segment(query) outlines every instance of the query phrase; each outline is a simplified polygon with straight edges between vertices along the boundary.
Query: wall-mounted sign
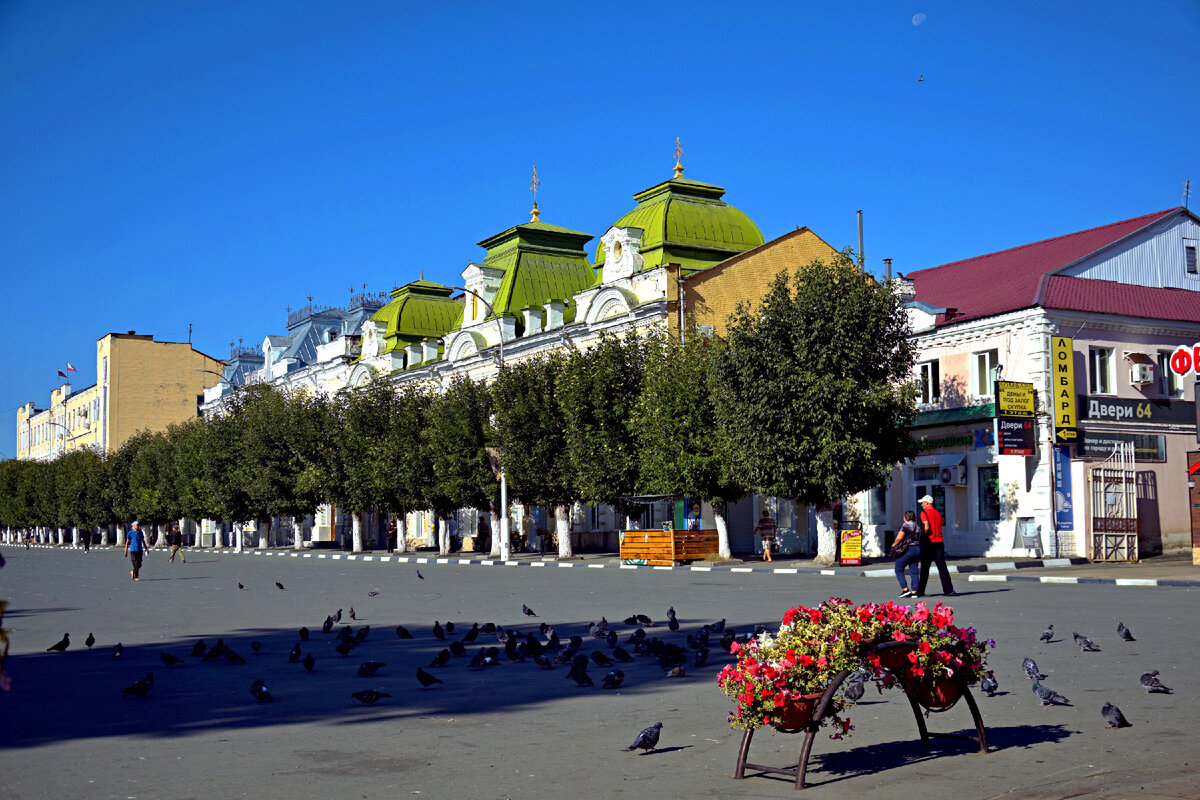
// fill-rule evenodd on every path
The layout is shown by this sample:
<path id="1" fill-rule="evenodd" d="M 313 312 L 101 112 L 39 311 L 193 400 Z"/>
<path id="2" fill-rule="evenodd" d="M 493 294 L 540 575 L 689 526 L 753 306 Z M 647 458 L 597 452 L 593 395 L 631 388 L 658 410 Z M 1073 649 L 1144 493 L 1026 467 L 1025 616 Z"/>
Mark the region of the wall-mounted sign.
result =
<path id="1" fill-rule="evenodd" d="M 992 428 L 974 428 L 970 434 L 924 438 L 918 439 L 916 443 L 918 450 L 923 451 L 950 448 L 964 447 L 983 448 L 990 447 L 994 442 L 994 433 Z"/>
<path id="2" fill-rule="evenodd" d="M 998 455 L 1033 455 L 1035 446 L 1035 421 L 1031 420 L 997 418 L 995 421 L 997 449 Z"/>
<path id="3" fill-rule="evenodd" d="M 1077 419 L 1073 364 L 1074 355 L 1072 338 L 1051 336 L 1051 355 L 1052 371 L 1051 382 L 1055 436 L 1055 441 L 1059 443 L 1074 443 L 1077 438 Z"/>
<path id="4" fill-rule="evenodd" d="M 1055 499 L 1054 505 L 1055 513 L 1055 526 L 1057 530 L 1064 531 L 1073 530 L 1073 501 L 1071 471 L 1071 456 L 1069 446 L 1056 444 L 1053 448 L 1053 456 Z"/>
<path id="5" fill-rule="evenodd" d="M 1106 396 L 1101 397 L 1084 395 L 1079 397 L 1080 419 L 1144 423 L 1193 424 L 1196 420 L 1196 403 L 1189 401 L 1158 399 L 1151 400 L 1139 399 L 1124 399 Z"/>
<path id="6" fill-rule="evenodd" d="M 1200 342 L 1190 346 L 1179 346 L 1173 352 L 1169 360 L 1169 365 L 1173 373 L 1180 375 L 1185 375 L 1190 372 L 1195 371 L 1200 372 L 1197 368 L 1200 363 Z"/>
<path id="7" fill-rule="evenodd" d="M 994 395 L 996 399 L 996 413 L 997 417 L 1022 418 L 1031 419 L 1035 417 L 1035 395 L 1033 383 L 997 380 L 994 389 Z"/>
<path id="8" fill-rule="evenodd" d="M 1081 430 L 1078 453 L 1081 457 L 1103 459 L 1112 457 L 1117 444 L 1133 442 L 1135 462 L 1166 463 L 1165 436 L 1154 434 L 1127 434 Z"/>

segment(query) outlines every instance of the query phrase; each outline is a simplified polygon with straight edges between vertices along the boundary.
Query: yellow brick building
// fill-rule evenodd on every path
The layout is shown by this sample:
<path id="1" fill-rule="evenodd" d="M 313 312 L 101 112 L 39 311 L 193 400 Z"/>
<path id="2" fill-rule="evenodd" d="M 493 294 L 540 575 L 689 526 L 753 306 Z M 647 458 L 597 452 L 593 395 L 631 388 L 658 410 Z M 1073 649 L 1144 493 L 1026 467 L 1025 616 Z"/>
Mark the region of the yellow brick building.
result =
<path id="1" fill-rule="evenodd" d="M 790 272 L 819 258 L 828 264 L 839 252 L 806 227 L 802 227 L 684 278 L 683 282 L 684 314 L 689 329 L 696 325 L 712 326 L 716 335 L 723 336 L 727 333 L 726 321 L 741 301 L 754 307 L 764 297 L 771 283 L 780 272 Z"/>
<path id="2" fill-rule="evenodd" d="M 97 341 L 96 369 L 97 383 L 78 391 L 65 382 L 52 392 L 49 407 L 40 410 L 30 401 L 17 410 L 17 459 L 51 460 L 67 452 L 87 448 L 102 452 L 115 450 L 140 430 L 158 431 L 197 415 L 198 400 L 224 363 L 195 349 L 187 342 L 155 342 L 152 335 L 109 333 Z"/>

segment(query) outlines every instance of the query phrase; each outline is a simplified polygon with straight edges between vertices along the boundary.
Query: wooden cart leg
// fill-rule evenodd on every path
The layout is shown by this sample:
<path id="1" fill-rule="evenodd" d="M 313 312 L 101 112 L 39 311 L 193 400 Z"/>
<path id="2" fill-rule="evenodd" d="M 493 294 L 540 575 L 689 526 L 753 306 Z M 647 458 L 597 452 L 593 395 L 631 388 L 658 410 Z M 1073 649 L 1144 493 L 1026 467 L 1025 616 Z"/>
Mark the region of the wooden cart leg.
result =
<path id="1" fill-rule="evenodd" d="M 927 748 L 931 746 L 928 730 L 922 713 L 919 705 L 906 681 L 901 681 L 901 686 L 909 702 L 915 717 L 919 731 L 922 745 Z"/>
<path id="2" fill-rule="evenodd" d="M 981 715 L 969 687 L 963 686 L 962 691 L 971 713 L 976 726 L 977 734 L 980 745 L 980 754 L 987 754 L 988 748 L 986 736 L 986 732 Z"/>
<path id="3" fill-rule="evenodd" d="M 754 731 L 752 730 L 745 730 L 740 750 L 734 776 L 735 779 L 743 779 L 744 775 L 748 752 Z"/>
<path id="4" fill-rule="evenodd" d="M 806 733 L 800 759 L 797 766 L 796 779 L 794 788 L 798 790 L 805 788 L 805 779 L 809 757 L 816 734 L 816 731 L 810 728 Z"/>

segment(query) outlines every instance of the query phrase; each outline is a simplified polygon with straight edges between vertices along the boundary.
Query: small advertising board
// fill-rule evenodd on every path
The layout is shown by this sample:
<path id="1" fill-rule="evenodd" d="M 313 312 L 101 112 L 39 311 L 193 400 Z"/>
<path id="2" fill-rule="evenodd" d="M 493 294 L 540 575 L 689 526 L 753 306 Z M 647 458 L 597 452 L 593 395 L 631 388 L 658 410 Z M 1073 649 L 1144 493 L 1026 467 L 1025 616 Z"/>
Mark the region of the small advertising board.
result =
<path id="1" fill-rule="evenodd" d="M 997 451 L 999 455 L 1018 455 L 1029 456 L 1035 453 L 1035 421 L 1031 419 L 998 418 L 995 420 Z"/>
<path id="2" fill-rule="evenodd" d="M 856 520 L 850 520 L 842 523 L 840 534 L 840 556 L 839 561 L 840 565 L 862 565 L 862 538 L 863 534 L 861 522 Z"/>

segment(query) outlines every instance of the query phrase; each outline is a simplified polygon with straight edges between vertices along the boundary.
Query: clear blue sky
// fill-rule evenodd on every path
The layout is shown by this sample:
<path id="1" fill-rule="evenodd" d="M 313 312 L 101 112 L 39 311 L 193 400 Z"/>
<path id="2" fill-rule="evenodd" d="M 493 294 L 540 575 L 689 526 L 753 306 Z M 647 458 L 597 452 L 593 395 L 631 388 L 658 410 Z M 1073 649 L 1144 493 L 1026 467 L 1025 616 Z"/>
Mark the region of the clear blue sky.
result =
<path id="1" fill-rule="evenodd" d="M 95 382 L 95 340 L 108 331 L 136 330 L 167 340 L 185 340 L 192 322 L 197 349 L 225 358 L 231 339 L 257 346 L 268 333 L 283 333 L 287 306 L 345 303 L 351 286 L 389 289 L 419 276 L 450 283 L 481 251 L 475 243 L 528 218 L 530 167 L 539 167 L 541 220 L 598 235 L 633 205 L 630 195 L 671 176 L 675 136 L 682 138 L 686 176 L 727 187 L 726 199 L 752 216 L 768 240 L 804 224 L 837 248 L 855 244 L 855 210 L 864 209 L 868 268 L 879 273 L 885 255 L 905 272 L 1179 205 L 1184 179 L 1192 178 L 1200 206 L 1200 110 L 1190 92 L 1200 68 L 1200 3 L 1195 0 L 1052 2 L 616 2 L 272 2 L 268 0 L 8 0 L 0 5 L 0 253 L 3 264 L 0 453 L 15 452 L 15 409 L 29 399 L 45 407 L 59 368 L 72 361 L 77 389 Z"/>

